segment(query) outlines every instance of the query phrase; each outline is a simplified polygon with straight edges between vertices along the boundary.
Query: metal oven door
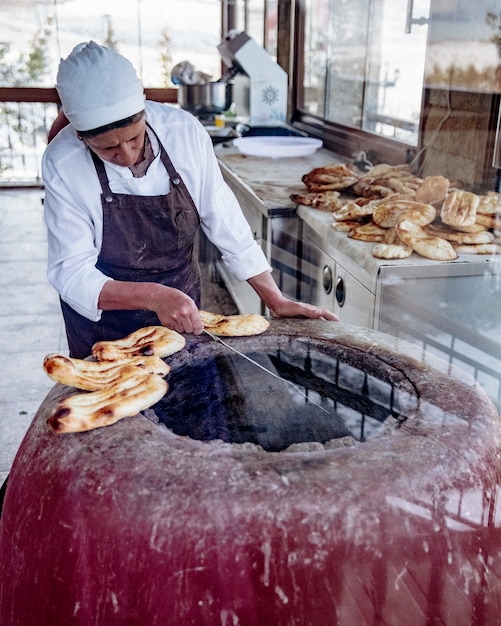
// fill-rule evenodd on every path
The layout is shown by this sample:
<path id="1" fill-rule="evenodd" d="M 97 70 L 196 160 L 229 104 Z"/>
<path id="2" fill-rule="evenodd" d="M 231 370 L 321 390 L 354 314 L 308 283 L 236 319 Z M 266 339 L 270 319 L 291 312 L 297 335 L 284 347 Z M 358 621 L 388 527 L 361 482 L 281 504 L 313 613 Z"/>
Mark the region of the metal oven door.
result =
<path id="1" fill-rule="evenodd" d="M 320 237 L 305 223 L 303 227 L 302 282 L 302 300 L 327 308 L 335 313 L 341 321 L 345 323 L 368 328 L 372 328 L 374 315 L 375 295 L 344 268 L 340 262 L 335 260 L 322 249 Z"/>
<path id="2" fill-rule="evenodd" d="M 333 310 L 334 304 L 334 295 L 333 291 L 335 276 L 335 263 L 310 240 L 305 237 L 305 231 L 308 227 L 304 223 L 297 215 L 295 207 L 282 209 L 271 209 L 268 214 L 268 232 L 269 242 L 268 249 L 274 277 L 283 294 L 292 299 L 319 305 Z"/>

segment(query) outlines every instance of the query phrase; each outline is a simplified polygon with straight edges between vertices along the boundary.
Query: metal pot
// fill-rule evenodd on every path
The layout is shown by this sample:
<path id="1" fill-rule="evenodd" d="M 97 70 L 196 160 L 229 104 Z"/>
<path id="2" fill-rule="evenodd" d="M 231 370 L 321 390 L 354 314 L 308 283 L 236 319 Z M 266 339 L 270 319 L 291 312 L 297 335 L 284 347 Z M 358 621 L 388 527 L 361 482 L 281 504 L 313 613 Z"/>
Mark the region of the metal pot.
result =
<path id="1" fill-rule="evenodd" d="M 233 84 L 223 81 L 217 81 L 204 84 L 198 84 L 188 85 L 180 84 L 178 90 L 178 104 L 185 110 L 198 115 L 203 115 L 218 114 L 228 110 L 232 103 L 232 92 Z"/>

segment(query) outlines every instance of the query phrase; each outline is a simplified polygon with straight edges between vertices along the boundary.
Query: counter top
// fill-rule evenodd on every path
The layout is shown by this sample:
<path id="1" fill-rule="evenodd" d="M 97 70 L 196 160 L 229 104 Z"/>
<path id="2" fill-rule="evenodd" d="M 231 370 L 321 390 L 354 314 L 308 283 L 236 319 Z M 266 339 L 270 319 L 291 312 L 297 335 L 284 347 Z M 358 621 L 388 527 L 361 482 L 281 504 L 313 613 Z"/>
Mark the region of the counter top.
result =
<path id="1" fill-rule="evenodd" d="M 305 193 L 305 187 L 301 180 L 302 176 L 313 168 L 325 166 L 334 163 L 342 163 L 341 159 L 325 149 L 321 149 L 309 156 L 277 159 L 249 156 L 240 153 L 237 148 L 227 144 L 222 144 L 216 147 L 216 154 L 223 171 L 230 173 L 236 184 L 245 187 L 261 200 L 264 213 L 273 208 L 295 207 L 295 205 L 290 198 L 291 193 Z"/>
<path id="2" fill-rule="evenodd" d="M 356 274 L 365 274 L 365 276 L 355 276 L 372 290 L 379 275 L 384 274 L 385 278 L 391 278 L 392 274 L 396 276 L 422 274 L 424 267 L 429 275 L 444 275 L 482 274 L 486 272 L 500 272 L 499 266 L 490 255 L 461 255 L 454 261 L 435 261 L 413 254 L 410 258 L 396 261 L 377 259 L 372 256 L 373 243 L 350 239 L 346 233 L 338 232 L 332 228 L 332 216 L 330 212 L 299 205 L 296 213 L 311 229 L 317 235 L 320 247 L 336 261 L 342 260 L 345 266 Z M 264 215 L 269 215 L 270 209 L 293 207 L 297 206 L 289 197 L 294 193 L 303 193 L 307 191 L 301 180 L 303 175 L 315 168 L 334 163 L 347 162 L 343 158 L 325 149 L 320 149 L 310 156 L 276 159 L 243 155 L 238 149 L 228 144 L 222 144 L 216 148 L 216 154 L 225 177 L 231 179 L 232 185 L 252 197 L 252 204 L 260 209 Z"/>
<path id="3" fill-rule="evenodd" d="M 372 254 L 375 243 L 359 241 L 351 238 L 345 233 L 337 231 L 332 227 L 333 219 L 331 213 L 304 206 L 299 206 L 297 212 L 303 221 L 321 238 L 324 251 L 337 261 L 340 253 L 365 271 L 374 282 L 380 275 L 387 279 L 423 275 L 423 268 L 428 277 L 437 276 L 477 275 L 490 271 L 499 273 L 500 269 L 498 265 L 492 262 L 492 257 L 488 255 L 460 255 L 455 261 L 435 261 L 422 257 L 415 253 L 407 259 L 395 260 L 376 259 Z"/>

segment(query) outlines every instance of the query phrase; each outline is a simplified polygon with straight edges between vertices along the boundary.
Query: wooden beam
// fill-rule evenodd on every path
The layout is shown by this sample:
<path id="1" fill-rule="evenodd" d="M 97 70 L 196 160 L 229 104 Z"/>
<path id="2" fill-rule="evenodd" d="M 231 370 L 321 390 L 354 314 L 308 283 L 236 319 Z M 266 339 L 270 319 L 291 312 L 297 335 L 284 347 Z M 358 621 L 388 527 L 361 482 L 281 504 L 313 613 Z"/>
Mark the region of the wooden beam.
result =
<path id="1" fill-rule="evenodd" d="M 289 77 L 291 77 L 293 48 L 292 40 L 294 23 L 294 2 L 290 0 L 278 0 L 278 5 L 277 9 L 278 15 L 277 38 L 277 63 L 282 67 Z"/>
<path id="2" fill-rule="evenodd" d="M 0 102 L 25 102 L 60 103 L 59 97 L 55 88 L 7 87 L 0 87 Z M 173 103 L 177 103 L 177 95 L 178 89 L 174 87 L 172 88 L 145 88 L 144 91 L 147 99 L 160 102 Z"/>
<path id="3" fill-rule="evenodd" d="M 26 102 L 59 103 L 59 98 L 55 88 L 34 88 L 12 87 L 0 87 L 0 102 Z"/>
<path id="4" fill-rule="evenodd" d="M 178 103 L 178 87 L 174 88 L 144 88 L 145 94 L 147 99 L 159 102 L 172 103 Z"/>

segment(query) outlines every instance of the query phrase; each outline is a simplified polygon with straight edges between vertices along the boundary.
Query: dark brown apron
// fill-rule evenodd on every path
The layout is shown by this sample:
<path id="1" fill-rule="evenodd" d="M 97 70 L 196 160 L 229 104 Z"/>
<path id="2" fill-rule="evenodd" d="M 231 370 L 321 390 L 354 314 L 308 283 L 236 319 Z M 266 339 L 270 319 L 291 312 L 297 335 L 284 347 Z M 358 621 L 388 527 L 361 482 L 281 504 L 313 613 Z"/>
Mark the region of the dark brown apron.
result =
<path id="1" fill-rule="evenodd" d="M 160 283 L 180 290 L 187 294 L 200 306 L 200 270 L 194 246 L 196 234 L 200 223 L 199 214 L 185 185 L 160 142 L 161 159 L 169 174 L 171 189 L 167 195 L 147 196 L 116 194 L 111 191 L 103 161 L 91 152 L 102 190 L 101 201 L 103 213 L 103 241 L 96 267 L 106 275 L 116 280 Z M 161 324 L 156 313 L 146 310 L 131 310 L 103 311 L 101 319 L 97 322 L 92 322 L 61 301 L 70 355 L 75 358 L 84 358 L 90 355 L 92 346 L 96 341 L 120 339 L 141 327 Z"/>

